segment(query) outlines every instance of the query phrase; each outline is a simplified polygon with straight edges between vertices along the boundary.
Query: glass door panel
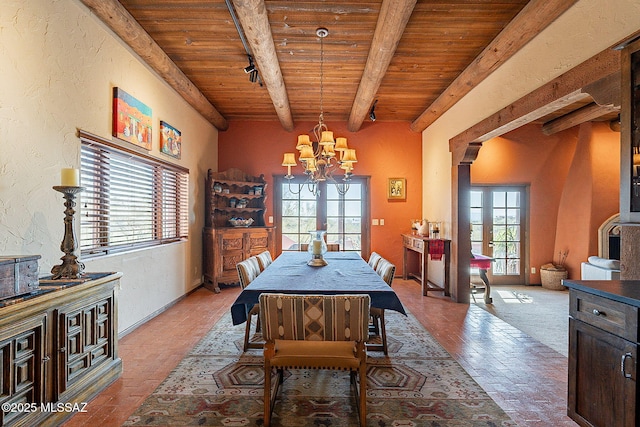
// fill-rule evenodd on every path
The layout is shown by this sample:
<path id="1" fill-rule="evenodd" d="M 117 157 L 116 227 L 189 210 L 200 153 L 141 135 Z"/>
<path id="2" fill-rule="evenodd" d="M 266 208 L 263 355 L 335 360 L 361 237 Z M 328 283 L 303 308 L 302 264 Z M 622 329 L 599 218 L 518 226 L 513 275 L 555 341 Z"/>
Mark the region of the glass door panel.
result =
<path id="1" fill-rule="evenodd" d="M 525 198 L 525 187 L 473 187 L 471 194 L 471 234 L 472 252 L 492 256 L 495 260 L 489 273 L 490 281 L 495 284 L 508 284 L 512 285 L 523 284 L 525 279 L 523 254 L 524 254 L 523 227 L 526 223 L 526 210 L 523 202 Z"/>

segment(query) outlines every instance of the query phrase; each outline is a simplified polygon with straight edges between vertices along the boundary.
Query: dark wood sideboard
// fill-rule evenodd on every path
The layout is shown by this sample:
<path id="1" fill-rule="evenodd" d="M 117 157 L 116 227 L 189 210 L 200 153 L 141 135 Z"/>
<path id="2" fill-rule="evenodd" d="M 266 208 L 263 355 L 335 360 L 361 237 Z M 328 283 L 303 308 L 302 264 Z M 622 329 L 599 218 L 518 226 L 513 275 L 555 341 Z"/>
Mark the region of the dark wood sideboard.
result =
<path id="1" fill-rule="evenodd" d="M 0 374 L 0 426 L 55 426 L 82 409 L 87 402 L 121 375 L 122 363 L 118 355 L 117 320 L 117 292 L 121 273 L 87 273 L 91 279 L 85 282 L 41 281 L 39 290 L 34 294 L 0 301 L 0 356 L 2 363 Z"/>
<path id="2" fill-rule="evenodd" d="M 582 281 L 564 280 L 563 284 L 570 289 L 568 401 L 567 414 L 581 426 L 598 427 L 628 427 L 640 425 L 640 418 L 636 410 L 638 394 L 637 363 L 639 337 L 638 313 L 640 306 L 640 281 Z"/>
<path id="3" fill-rule="evenodd" d="M 403 234 L 403 280 L 410 278 L 416 279 L 421 285 L 422 289 L 422 294 L 426 296 L 428 291 L 437 291 L 444 292 L 445 296 L 450 296 L 450 290 L 449 278 L 450 274 L 450 245 L 451 241 L 447 239 L 432 239 L 423 236 L 412 234 Z M 429 241 L 439 241 L 443 242 L 443 248 L 442 261 L 444 265 L 444 282 L 442 288 L 428 281 Z"/>

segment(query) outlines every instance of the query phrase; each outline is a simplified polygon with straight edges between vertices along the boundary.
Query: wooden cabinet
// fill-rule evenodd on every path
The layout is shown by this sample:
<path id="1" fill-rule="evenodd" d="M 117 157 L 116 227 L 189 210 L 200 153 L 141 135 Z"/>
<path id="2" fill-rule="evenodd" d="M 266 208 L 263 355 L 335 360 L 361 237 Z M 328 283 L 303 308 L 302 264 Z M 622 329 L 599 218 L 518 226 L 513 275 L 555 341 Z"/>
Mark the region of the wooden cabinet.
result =
<path id="1" fill-rule="evenodd" d="M 623 49 L 621 60 L 622 75 L 621 110 L 621 173 L 620 216 L 622 222 L 640 222 L 640 40 L 636 40 Z"/>
<path id="2" fill-rule="evenodd" d="M 220 292 L 219 283 L 238 283 L 238 277 L 236 269 L 236 263 L 267 250 L 274 254 L 274 246 L 273 227 L 249 227 L 247 228 L 223 228 L 215 229 L 205 227 L 203 243 L 205 250 L 205 287 L 216 292 Z"/>
<path id="3" fill-rule="evenodd" d="M 216 173 L 208 170 L 205 198 L 205 227 L 203 231 L 203 271 L 205 287 L 216 292 L 220 292 L 219 283 L 238 283 L 236 263 L 268 249 L 273 254 L 275 249 L 273 227 L 265 227 L 265 203 L 267 186 L 263 176 L 257 177 L 248 175 L 238 169 L 230 169 L 223 172 Z M 252 219 L 254 221 L 247 227 L 234 227 L 229 220 L 234 218 Z"/>
<path id="4" fill-rule="evenodd" d="M 606 427 L 630 427 L 638 425 L 639 418 L 636 412 L 636 399 L 638 395 L 637 376 L 637 351 L 639 339 L 638 310 L 640 303 L 640 282 L 626 281 L 570 281 L 564 280 L 564 284 L 570 288 L 569 351 L 569 372 L 568 415 L 581 426 Z"/>
<path id="5" fill-rule="evenodd" d="M 0 426 L 58 425 L 74 412 L 67 410 L 59 410 L 58 404 L 78 404 L 77 409 L 121 375 L 122 365 L 117 349 L 117 308 L 116 295 L 121 273 L 89 273 L 92 279 L 82 283 L 74 282 L 41 283 L 41 290 L 36 294 L 22 298 L 18 301 L 4 300 L 0 306 L 0 356 L 2 363 L 0 374 L 0 404 L 8 404 L 15 409 L 26 407 L 30 410 L 1 410 Z"/>

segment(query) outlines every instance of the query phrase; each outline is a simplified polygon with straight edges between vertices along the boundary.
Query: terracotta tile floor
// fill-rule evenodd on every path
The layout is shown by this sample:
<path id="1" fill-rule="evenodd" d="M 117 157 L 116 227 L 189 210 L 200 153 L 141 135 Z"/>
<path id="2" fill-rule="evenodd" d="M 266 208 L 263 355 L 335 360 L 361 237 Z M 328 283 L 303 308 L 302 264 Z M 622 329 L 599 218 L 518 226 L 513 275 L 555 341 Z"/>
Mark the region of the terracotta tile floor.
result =
<path id="1" fill-rule="evenodd" d="M 405 306 L 488 393 L 521 427 L 532 426 L 556 427 L 577 425 L 566 416 L 567 376 L 567 358 L 545 346 L 478 307 L 454 303 L 435 292 L 424 298 L 417 282 L 395 279 L 393 286 Z M 240 291 L 239 287 L 226 287 L 219 295 L 200 288 L 164 312 L 120 340 L 119 353 L 125 370 L 120 378 L 90 402 L 85 413 L 76 414 L 64 426 L 84 426 L 89 425 L 120 426 L 154 390 L 185 355 L 229 308 Z"/>

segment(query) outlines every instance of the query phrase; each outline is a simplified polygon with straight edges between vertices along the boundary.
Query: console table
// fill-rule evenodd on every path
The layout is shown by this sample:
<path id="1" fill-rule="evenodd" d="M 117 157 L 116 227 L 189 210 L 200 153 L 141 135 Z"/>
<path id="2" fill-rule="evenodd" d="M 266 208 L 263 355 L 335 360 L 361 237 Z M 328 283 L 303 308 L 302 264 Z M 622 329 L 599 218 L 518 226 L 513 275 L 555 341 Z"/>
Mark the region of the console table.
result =
<path id="1" fill-rule="evenodd" d="M 402 234 L 403 242 L 403 279 L 405 280 L 410 277 L 416 280 L 421 284 L 422 289 L 422 293 L 425 297 L 428 291 L 444 291 L 444 296 L 450 296 L 450 290 L 449 278 L 450 274 L 450 245 L 451 241 L 447 239 L 432 239 L 418 235 L 408 234 Z M 436 285 L 428 281 L 428 268 L 429 254 L 437 255 L 430 250 L 431 246 L 442 246 L 442 254 L 437 254 L 443 256 L 444 272 L 444 283 L 442 287 Z"/>

